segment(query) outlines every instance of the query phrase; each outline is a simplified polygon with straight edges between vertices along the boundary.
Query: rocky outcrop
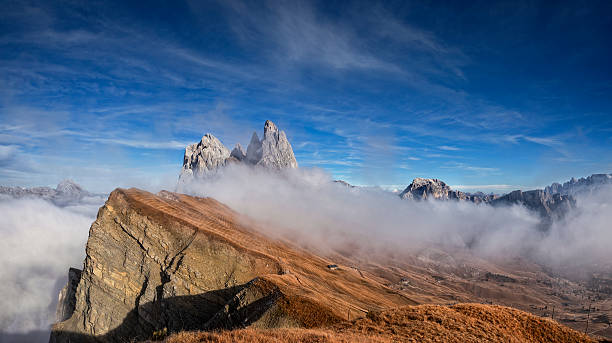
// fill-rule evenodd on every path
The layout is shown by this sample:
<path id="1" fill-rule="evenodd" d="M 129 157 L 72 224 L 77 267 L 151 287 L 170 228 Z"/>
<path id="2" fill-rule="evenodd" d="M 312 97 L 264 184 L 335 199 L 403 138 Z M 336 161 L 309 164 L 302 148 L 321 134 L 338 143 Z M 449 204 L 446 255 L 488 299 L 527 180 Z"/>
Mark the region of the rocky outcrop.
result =
<path id="1" fill-rule="evenodd" d="M 237 162 L 265 167 L 273 170 L 298 167 L 292 148 L 284 132 L 279 130 L 272 121 L 266 121 L 264 127 L 264 135 L 261 141 L 255 131 L 245 153 L 241 145 L 237 144 L 231 152 L 215 137 L 207 133 L 200 142 L 188 146 L 185 151 L 183 165 L 180 177 L 180 181 L 187 181 L 194 177 L 204 177 L 215 174 L 221 168 L 232 162 Z"/>
<path id="2" fill-rule="evenodd" d="M 404 199 L 421 200 L 426 200 L 430 199 L 437 200 L 451 200 L 468 201 L 476 203 L 487 202 L 495 198 L 496 195 L 480 193 L 472 194 L 459 191 L 453 190 L 446 184 L 442 181 L 437 179 L 415 178 L 410 185 L 399 194 L 400 198 Z"/>
<path id="3" fill-rule="evenodd" d="M 334 184 L 338 184 L 348 188 L 356 188 L 357 186 L 352 185 L 349 183 L 343 180 L 333 180 Z"/>
<path id="4" fill-rule="evenodd" d="M 242 147 L 238 142 L 230 154 L 230 156 L 235 158 L 239 161 L 243 161 L 246 157 L 246 153 L 244 151 Z"/>
<path id="5" fill-rule="evenodd" d="M 261 143 L 261 147 L 262 153 L 261 158 L 256 164 L 271 169 L 298 168 L 298 165 L 291 146 L 285 135 L 284 131 L 279 131 L 275 124 L 270 121 L 266 121 L 264 127 L 264 137 Z"/>
<path id="6" fill-rule="evenodd" d="M 2 195 L 14 198 L 37 198 L 49 201 L 59 206 L 65 206 L 79 203 L 83 198 L 95 196 L 95 195 L 87 191 L 73 181 L 68 179 L 60 182 L 56 188 L 44 187 L 23 188 L 21 187 L 10 187 L 0 186 L 0 195 Z"/>
<path id="7" fill-rule="evenodd" d="M 247 148 L 246 159 L 248 163 L 252 164 L 256 164 L 261 160 L 262 156 L 262 144 L 256 132 L 254 132 L 251 138 L 251 140 Z"/>
<path id="8" fill-rule="evenodd" d="M 215 137 L 211 134 L 207 133 L 202 138 L 200 142 L 189 145 L 185 150 L 183 165 L 180 176 L 180 178 L 199 177 L 205 176 L 215 172 L 220 166 L 225 166 L 230 156 L 230 151 Z"/>
<path id="9" fill-rule="evenodd" d="M 413 302 L 386 287 L 374 277 L 365 278 L 355 271 L 329 271 L 326 267 L 330 261 L 265 237 L 243 223 L 252 221 L 242 219 L 226 206 L 210 198 L 200 198 L 162 191 L 157 195 L 135 189 L 117 189 L 111 193 L 90 229 L 83 269 L 74 297 L 74 310 L 69 318 L 53 326 L 51 342 L 120 342 L 149 339 L 158 330 L 177 331 L 242 327 L 252 325 L 262 327 L 314 326 L 335 323 L 345 318 L 347 309 L 379 309 Z M 334 289 L 342 284 L 342 294 Z"/>
<path id="10" fill-rule="evenodd" d="M 570 195 L 574 196 L 582 194 L 588 194 L 593 192 L 605 185 L 612 185 L 612 174 L 594 174 L 590 176 L 577 179 L 574 178 L 562 184 L 558 183 L 554 183 L 549 186 L 545 187 L 544 191 L 548 194 L 553 194 Z"/>
<path id="11" fill-rule="evenodd" d="M 68 275 L 68 281 L 66 285 L 62 288 L 58 297 L 58 301 L 56 313 L 56 322 L 60 322 L 66 320 L 71 317 L 75 309 L 76 303 L 76 293 L 77 287 L 80 281 L 82 272 L 75 268 L 70 268 Z"/>
<path id="12" fill-rule="evenodd" d="M 440 200 L 459 199 L 459 192 L 452 191 L 450 187 L 443 182 L 437 179 L 415 178 L 407 188 L 398 195 L 403 199 L 423 200 L 432 199 Z"/>
<path id="13" fill-rule="evenodd" d="M 548 221 L 560 219 L 575 206 L 575 199 L 571 196 L 558 194 L 549 194 L 542 190 L 536 190 L 526 191 L 516 190 L 490 202 L 493 206 L 508 205 L 512 205 L 516 204 L 525 206 L 528 209 L 539 214 L 540 216 Z"/>

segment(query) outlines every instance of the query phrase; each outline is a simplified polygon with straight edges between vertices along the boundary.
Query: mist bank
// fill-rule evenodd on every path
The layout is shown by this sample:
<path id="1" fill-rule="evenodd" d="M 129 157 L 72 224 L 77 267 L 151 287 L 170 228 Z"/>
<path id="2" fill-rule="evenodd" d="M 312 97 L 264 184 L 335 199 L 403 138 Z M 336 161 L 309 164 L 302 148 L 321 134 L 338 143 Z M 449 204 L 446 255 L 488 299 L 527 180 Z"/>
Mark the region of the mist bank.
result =
<path id="1" fill-rule="evenodd" d="M 245 216 L 244 221 L 255 220 L 259 229 L 269 236 L 286 239 L 322 253 L 341 252 L 374 258 L 391 255 L 401 258 L 433 247 L 456 251 L 465 251 L 478 257 L 505 260 L 515 257 L 527 258 L 554 270 L 577 274 L 610 269 L 612 238 L 612 186 L 603 186 L 596 192 L 577 196 L 577 206 L 560 221 L 555 221 L 546 233 L 539 230 L 540 217 L 521 206 L 500 207 L 456 201 L 420 201 L 402 200 L 396 194 L 377 188 L 352 188 L 333 181 L 330 175 L 319 169 L 293 169 L 276 172 L 242 165 L 231 165 L 217 171 L 213 177 L 178 184 L 177 191 L 188 194 L 213 197 Z M 65 283 L 69 266 L 81 268 L 89 229 L 98 209 L 105 199 L 101 197 L 87 197 L 63 206 L 39 199 L 27 198 L 18 199 L 2 196 L 0 200 L 0 256 L 6 263 L 0 281 L 0 341 L 13 341 L 20 337 L 29 342 L 46 341 L 50 325 L 54 320 L 58 293 Z"/>
<path id="2" fill-rule="evenodd" d="M 49 201 L 32 198 L 15 199 L 4 195 L 0 200 L 0 258 L 3 262 L 3 269 L 0 275 L 0 333 L 0 341 L 10 341 L 21 340 L 31 342 L 47 342 L 50 325 L 54 322 L 56 307 L 59 291 L 67 281 L 68 266 L 82 267 L 89 227 L 95 218 L 96 212 L 103 202 L 101 197 L 87 197 L 76 203 L 72 203 L 68 206 L 59 206 Z"/>
<path id="3" fill-rule="evenodd" d="M 612 232 L 606 224 L 612 221 L 612 189 L 604 187 L 598 192 L 578 197 L 576 208 L 568 213 L 563 220 L 556 221 L 546 233 L 539 229 L 540 217 L 519 205 L 498 207 L 455 201 L 419 201 L 401 200 L 395 194 L 376 188 L 351 188 L 339 183 L 334 183 L 330 175 L 319 169 L 298 169 L 275 172 L 238 165 L 234 165 L 218 170 L 214 175 L 178 185 L 177 191 L 189 194 L 212 197 L 228 205 L 238 212 L 256 220 L 266 234 L 291 240 L 303 246 L 332 251 L 349 250 L 369 256 L 412 254 L 432 246 L 467 251 L 479 257 L 504 260 L 514 257 L 526 258 L 550 268 L 562 269 L 607 268 L 603 263 L 612 260 L 612 252 L 605 248 L 612 245 Z"/>

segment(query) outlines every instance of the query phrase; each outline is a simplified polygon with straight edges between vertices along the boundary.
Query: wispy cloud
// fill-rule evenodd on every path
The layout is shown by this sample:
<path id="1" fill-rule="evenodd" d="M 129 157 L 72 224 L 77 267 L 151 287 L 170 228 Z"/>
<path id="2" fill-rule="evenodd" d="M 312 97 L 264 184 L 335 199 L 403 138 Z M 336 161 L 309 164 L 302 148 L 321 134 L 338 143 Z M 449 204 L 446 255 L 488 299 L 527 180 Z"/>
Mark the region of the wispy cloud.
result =
<path id="1" fill-rule="evenodd" d="M 458 162 L 449 162 L 439 168 L 446 169 L 453 169 L 467 171 L 475 173 L 477 175 L 485 176 L 488 175 L 500 175 L 501 171 L 500 169 L 495 167 L 491 167 L 475 166 L 464 163 Z"/>
<path id="2" fill-rule="evenodd" d="M 438 146 L 438 149 L 448 151 L 459 151 L 463 149 L 454 146 L 442 145 L 443 146 Z"/>
<path id="3" fill-rule="evenodd" d="M 163 142 L 147 141 L 129 140 L 121 139 L 99 138 L 91 138 L 90 141 L 95 142 L 107 144 L 120 145 L 128 147 L 136 148 L 151 149 L 182 149 L 191 143 L 186 142 L 170 141 Z"/>
<path id="4" fill-rule="evenodd" d="M 0 165 L 13 158 L 19 150 L 19 147 L 15 145 L 0 145 Z"/>

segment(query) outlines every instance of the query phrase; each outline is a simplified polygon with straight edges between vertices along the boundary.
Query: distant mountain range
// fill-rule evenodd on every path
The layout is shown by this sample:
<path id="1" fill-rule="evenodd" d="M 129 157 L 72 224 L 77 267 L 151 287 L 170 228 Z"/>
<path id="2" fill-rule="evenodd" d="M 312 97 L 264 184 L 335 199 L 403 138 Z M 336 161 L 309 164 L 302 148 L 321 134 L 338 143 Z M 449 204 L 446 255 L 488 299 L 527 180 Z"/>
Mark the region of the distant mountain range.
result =
<path id="1" fill-rule="evenodd" d="M 86 197 L 100 196 L 87 191 L 73 181 L 67 179 L 60 182 L 55 188 L 45 187 L 35 187 L 29 188 L 0 186 L 0 195 L 2 195 L 14 198 L 36 198 L 46 200 L 51 202 L 58 206 L 65 206 L 77 204 Z"/>
<path id="2" fill-rule="evenodd" d="M 573 178 L 569 181 L 562 184 L 554 183 L 543 190 L 530 190 L 526 191 L 518 190 L 502 195 L 480 193 L 470 193 L 454 190 L 441 180 L 430 178 L 415 178 L 399 195 L 400 199 L 415 200 L 445 200 L 466 201 L 478 204 L 489 204 L 493 206 L 523 205 L 528 209 L 540 215 L 546 226 L 554 220 L 562 218 L 571 208 L 575 207 L 574 195 L 592 192 L 601 185 L 612 184 L 612 174 L 594 174 L 588 177 L 579 179 Z M 233 163 L 243 163 L 247 165 L 258 166 L 276 170 L 288 168 L 297 168 L 298 164 L 293 152 L 291 145 L 284 132 L 278 129 L 275 124 L 268 120 L 264 126 L 264 135 L 261 141 L 255 131 L 245 153 L 240 143 L 230 152 L 216 137 L 209 133 L 205 134 L 200 142 L 192 144 L 186 147 L 182 169 L 179 180 L 183 182 L 196 178 L 214 174 L 221 168 Z M 351 188 L 357 187 L 342 180 L 336 180 L 335 183 Z"/>
<path id="3" fill-rule="evenodd" d="M 612 185 L 612 174 L 594 174 L 590 176 L 577 179 L 574 178 L 562 184 L 558 183 L 554 183 L 549 186 L 545 187 L 544 191 L 548 194 L 554 194 L 571 195 L 573 196 L 581 194 L 591 193 L 604 185 Z"/>
<path id="4" fill-rule="evenodd" d="M 467 201 L 475 203 L 485 203 L 494 206 L 523 205 L 528 209 L 539 214 L 544 220 L 544 225 L 547 226 L 553 220 L 560 219 L 570 210 L 575 206 L 575 200 L 573 196 L 565 194 L 547 192 L 543 190 L 533 190 L 525 191 L 517 190 L 504 195 L 485 194 L 480 192 L 474 194 L 453 190 L 445 182 L 435 179 L 415 178 L 411 184 L 403 191 L 399 195 L 401 199 L 422 200 L 446 200 Z"/>

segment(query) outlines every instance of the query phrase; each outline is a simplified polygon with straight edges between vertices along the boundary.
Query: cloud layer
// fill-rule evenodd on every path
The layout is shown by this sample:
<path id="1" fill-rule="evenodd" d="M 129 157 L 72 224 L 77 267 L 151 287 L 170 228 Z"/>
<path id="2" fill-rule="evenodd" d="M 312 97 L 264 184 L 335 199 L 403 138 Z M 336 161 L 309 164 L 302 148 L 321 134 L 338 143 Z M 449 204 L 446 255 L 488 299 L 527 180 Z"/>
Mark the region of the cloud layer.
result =
<path id="1" fill-rule="evenodd" d="M 388 252 L 413 254 L 424 248 L 434 247 L 467 250 L 480 257 L 507 259 L 513 256 L 524 257 L 551 267 L 571 266 L 576 268 L 585 266 L 602 267 L 604 262 L 612 260 L 612 253 L 605 247 L 612 246 L 612 233 L 607 225 L 612 218 L 612 189 L 604 189 L 596 194 L 579 199 L 577 209 L 569 214 L 564 221 L 556 223 L 547 234 L 538 230 L 539 217 L 520 206 L 496 207 L 466 202 L 440 201 L 425 202 L 403 201 L 394 194 L 375 188 L 349 188 L 333 182 L 328 174 L 318 169 L 287 170 L 277 174 L 240 166 L 224 169 L 217 177 L 178 187 L 182 191 L 215 198 L 239 212 L 257 220 L 265 231 L 272 235 L 288 238 L 303 245 L 325 250 L 345 250 L 349 245 L 354 253 L 366 252 L 370 255 Z"/>
<path id="2" fill-rule="evenodd" d="M 0 274 L 0 325 L 0 338 L 5 334 L 21 334 L 40 331 L 48 331 L 50 325 L 55 319 L 55 312 L 59 290 L 66 283 L 69 266 L 81 268 L 84 256 L 84 249 L 88 234 L 88 229 L 95 217 L 96 210 L 100 205 L 100 199 L 88 199 L 80 205 L 62 208 L 45 201 L 37 199 L 22 199 L 0 198 L 0 258 L 3 262 L 3 268 Z"/>
<path id="3" fill-rule="evenodd" d="M 547 234 L 538 230 L 538 217 L 519 206 L 501 208 L 462 202 L 420 202 L 400 200 L 397 195 L 378 188 L 350 188 L 333 181 L 329 174 L 319 169 L 303 168 L 274 173 L 257 168 L 234 165 L 220 171 L 214 178 L 179 185 L 178 191 L 215 198 L 252 220 L 268 235 L 288 240 L 322 253 L 340 252 L 373 259 L 393 255 L 395 259 L 412 256 L 430 248 L 468 252 L 478 257 L 505 260 L 515 256 L 526 258 L 569 276 L 584 276 L 592 271 L 610 270 L 612 235 L 608 224 L 612 221 L 612 187 L 578 199 L 578 208 L 560 222 L 555 223 Z M 43 333 L 54 319 L 58 291 L 66 281 L 68 266 L 81 267 L 88 230 L 103 199 L 87 199 L 79 204 L 63 208 L 41 200 L 1 198 L 0 203 L 0 258 L 6 263 L 0 278 L 0 308 L 0 334 L 38 334 L 42 343 L 47 337 Z"/>

